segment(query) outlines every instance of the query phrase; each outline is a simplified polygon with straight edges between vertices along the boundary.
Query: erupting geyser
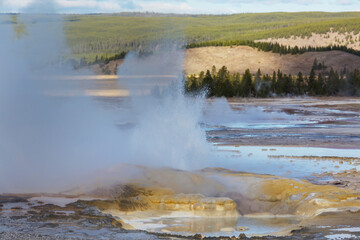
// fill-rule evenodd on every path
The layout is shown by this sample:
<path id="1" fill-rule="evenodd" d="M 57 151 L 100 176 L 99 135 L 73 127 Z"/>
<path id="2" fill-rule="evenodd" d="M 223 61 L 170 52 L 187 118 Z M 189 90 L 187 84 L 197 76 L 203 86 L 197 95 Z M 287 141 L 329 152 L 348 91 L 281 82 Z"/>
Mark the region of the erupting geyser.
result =
<path id="1" fill-rule="evenodd" d="M 167 47 L 147 57 L 139 57 L 134 54 L 130 54 L 125 60 L 124 64 L 119 68 L 118 73 L 120 77 L 119 85 L 126 86 L 130 91 L 131 102 L 130 105 L 130 110 L 127 115 L 135 125 L 130 135 L 130 154 L 133 159 L 132 163 L 140 163 L 146 165 L 159 167 L 164 166 L 182 169 L 195 169 L 199 167 L 208 156 L 210 151 L 210 146 L 206 141 L 205 132 L 200 128 L 199 123 L 202 113 L 203 98 L 188 98 L 184 96 L 182 69 L 182 65 L 183 55 L 182 51 L 173 47 Z M 120 76 L 132 76 L 129 80 L 124 79 Z"/>

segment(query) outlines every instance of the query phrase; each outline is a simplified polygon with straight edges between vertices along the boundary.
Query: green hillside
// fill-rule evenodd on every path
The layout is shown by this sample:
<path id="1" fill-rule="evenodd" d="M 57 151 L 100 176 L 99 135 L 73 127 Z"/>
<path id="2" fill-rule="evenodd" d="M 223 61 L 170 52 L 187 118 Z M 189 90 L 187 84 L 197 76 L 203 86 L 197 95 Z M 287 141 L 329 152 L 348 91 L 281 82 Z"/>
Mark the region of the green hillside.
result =
<path id="1" fill-rule="evenodd" d="M 224 15 L 220 16 L 202 15 L 159 15 L 137 14 L 117 15 L 78 15 L 66 16 L 66 19 L 64 28 L 69 42 L 75 54 L 79 56 L 94 57 L 95 54 L 112 54 L 124 51 L 148 47 L 150 45 L 157 43 L 159 39 L 174 40 L 181 40 L 190 43 L 196 43 L 213 40 L 253 40 L 271 37 L 288 37 L 292 35 L 301 36 L 309 36 L 312 32 L 321 33 L 325 33 L 332 28 L 336 31 L 343 32 L 360 31 L 360 12 L 332 13 L 310 12 L 308 13 L 267 13 Z"/>
<path id="2" fill-rule="evenodd" d="M 87 61 L 93 61 L 96 55 L 109 57 L 124 51 L 146 49 L 155 46 L 164 39 L 163 43 L 169 44 L 173 41 L 179 41 L 183 44 L 199 43 L 213 41 L 222 41 L 226 40 L 238 41 L 262 39 L 271 37 L 308 36 L 313 32 L 318 33 L 327 33 L 332 27 L 334 31 L 345 32 L 353 31 L 357 34 L 360 30 L 360 12 L 327 13 L 323 12 L 302 12 L 298 13 L 265 13 L 222 15 L 187 15 L 140 13 L 104 14 L 90 15 L 64 15 L 64 30 L 68 41 L 77 59 L 85 57 Z M 0 14 L 0 23 L 11 24 L 15 20 Z M 32 22 L 40 22 L 45 19 L 37 15 L 38 20 Z"/>

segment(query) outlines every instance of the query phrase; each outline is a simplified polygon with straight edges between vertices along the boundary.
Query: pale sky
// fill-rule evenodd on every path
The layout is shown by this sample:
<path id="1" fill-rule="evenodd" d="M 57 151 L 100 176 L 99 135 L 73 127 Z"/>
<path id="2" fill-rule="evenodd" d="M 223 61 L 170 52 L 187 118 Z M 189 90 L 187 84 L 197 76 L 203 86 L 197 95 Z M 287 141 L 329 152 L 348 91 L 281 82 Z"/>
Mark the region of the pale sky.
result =
<path id="1" fill-rule="evenodd" d="M 327 11 L 331 12 L 340 11 L 360 11 L 360 0 L 211 0 L 207 1 L 201 0 L 0 0 L 0 13 L 13 12 L 21 12 L 25 9 L 31 6 L 34 1 L 39 2 L 44 2 L 45 7 L 49 2 L 55 2 L 57 12 L 62 13 L 110 13 L 128 11 L 132 11 L 170 13 L 185 13 L 216 14 L 242 13 L 255 12 L 272 12 L 283 11 L 287 12 L 306 11 Z"/>

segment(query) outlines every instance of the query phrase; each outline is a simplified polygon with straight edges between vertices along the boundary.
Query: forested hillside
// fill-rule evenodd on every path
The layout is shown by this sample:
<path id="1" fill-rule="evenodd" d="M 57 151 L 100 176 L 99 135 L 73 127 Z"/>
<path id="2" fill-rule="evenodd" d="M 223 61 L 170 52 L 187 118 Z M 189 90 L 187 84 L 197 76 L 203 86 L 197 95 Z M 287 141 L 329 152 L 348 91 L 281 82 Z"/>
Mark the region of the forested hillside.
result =
<path id="1" fill-rule="evenodd" d="M 98 15 L 66 15 L 64 29 L 69 43 L 77 58 L 85 57 L 87 61 L 94 61 L 97 54 L 99 58 L 113 55 L 124 51 L 144 49 L 148 50 L 150 46 L 155 46 L 165 39 L 167 44 L 177 41 L 183 44 L 201 43 L 215 41 L 239 41 L 296 36 L 309 36 L 313 33 L 326 33 L 331 29 L 340 33 L 347 32 L 359 33 L 360 29 L 360 12 L 332 13 L 312 12 L 310 13 L 269 13 L 241 14 L 217 16 L 203 15 L 174 15 L 142 14 Z"/>
<path id="2" fill-rule="evenodd" d="M 222 15 L 180 15 L 170 14 L 136 13 L 80 15 L 62 15 L 64 32 L 76 60 L 89 63 L 95 61 L 117 59 L 122 54 L 132 50 L 147 52 L 153 49 L 160 44 L 166 44 L 171 45 L 176 42 L 181 47 L 186 46 L 190 47 L 228 45 L 254 45 L 255 40 L 267 39 L 288 38 L 292 36 L 299 36 L 304 38 L 315 33 L 324 34 L 330 31 L 340 33 L 351 33 L 355 36 L 360 32 L 360 12 L 327 13 L 323 12 L 303 12 L 299 13 L 265 13 Z M 12 15 L 4 15 L 0 16 L 0 24 L 17 24 Z M 28 22 L 32 24 L 42 23 L 46 17 L 39 15 L 34 15 Z M 269 50 L 282 53 L 284 49 L 280 49 L 275 45 Z M 359 37 L 346 39 L 346 41 L 353 42 L 360 41 Z M 346 42 L 337 41 L 333 44 L 346 46 Z M 269 46 L 259 46 L 263 51 Z M 297 49 L 293 47 L 294 54 Z"/>

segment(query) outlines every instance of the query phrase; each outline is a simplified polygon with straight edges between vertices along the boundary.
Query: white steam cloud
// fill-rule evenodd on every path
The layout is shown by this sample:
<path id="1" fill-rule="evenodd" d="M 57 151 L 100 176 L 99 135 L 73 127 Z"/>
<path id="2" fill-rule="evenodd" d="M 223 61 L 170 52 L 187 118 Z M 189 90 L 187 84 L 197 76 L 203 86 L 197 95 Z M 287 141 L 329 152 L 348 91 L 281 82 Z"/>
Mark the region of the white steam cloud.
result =
<path id="1" fill-rule="evenodd" d="M 164 166 L 184 169 L 192 167 L 206 158 L 209 148 L 205 135 L 198 125 L 201 113 L 202 99 L 187 99 L 183 94 L 182 75 L 182 52 L 172 48 L 166 48 L 151 56 L 139 57 L 134 54 L 129 55 L 119 70 L 119 75 L 127 75 L 131 80 L 119 82 L 128 87 L 131 93 L 130 102 L 125 111 L 111 112 L 101 107 L 95 100 L 88 97 L 56 97 L 43 94 L 49 90 L 71 90 L 73 86 L 56 79 L 63 75 L 92 74 L 88 72 L 74 72 L 71 67 L 63 63 L 62 56 L 69 53 L 62 30 L 62 17 L 58 15 L 26 15 L 19 15 L 17 21 L 25 24 L 25 31 L 15 32 L 13 24 L 5 23 L 0 25 L 0 71 L 1 75 L 0 100 L 0 192 L 56 192 L 77 184 L 78 179 L 99 169 L 122 163 L 140 164 L 154 166 Z M 30 12 L 45 11 L 43 0 L 40 4 L 29 6 Z M 151 79 L 143 76 L 158 76 Z M 119 124 L 128 123 L 119 128 Z"/>

